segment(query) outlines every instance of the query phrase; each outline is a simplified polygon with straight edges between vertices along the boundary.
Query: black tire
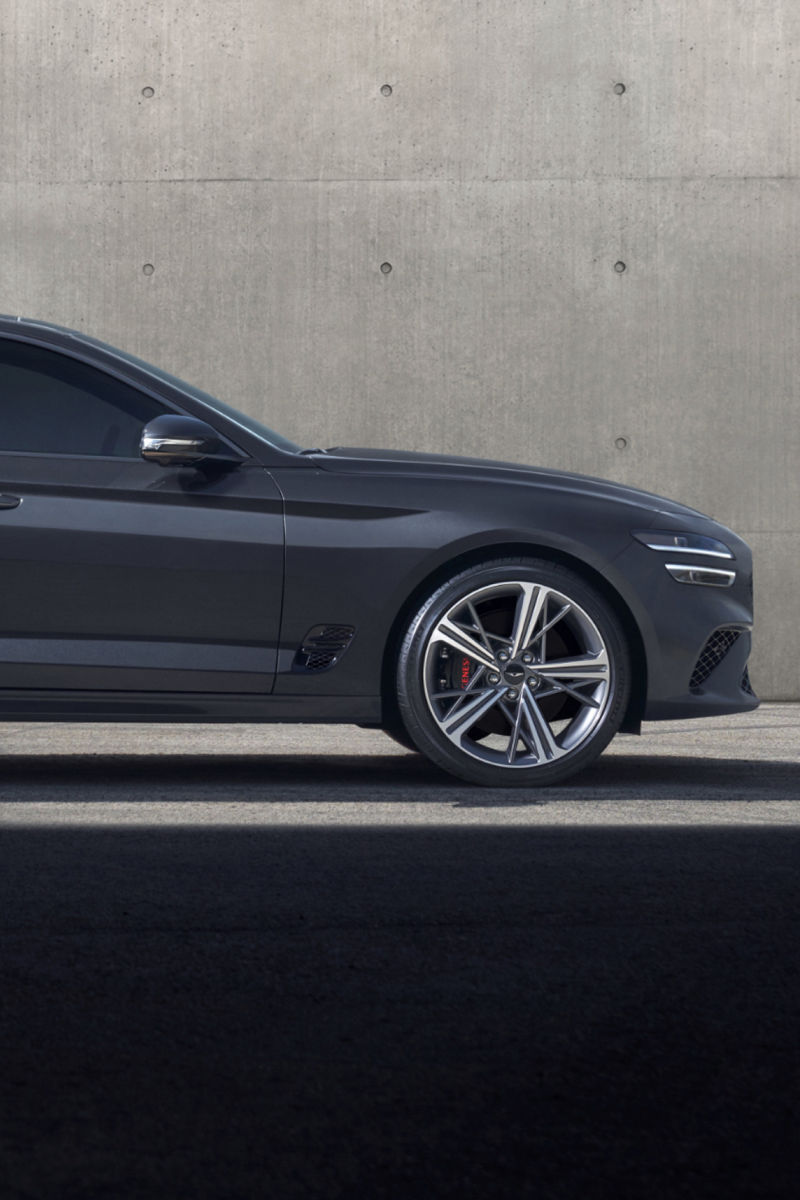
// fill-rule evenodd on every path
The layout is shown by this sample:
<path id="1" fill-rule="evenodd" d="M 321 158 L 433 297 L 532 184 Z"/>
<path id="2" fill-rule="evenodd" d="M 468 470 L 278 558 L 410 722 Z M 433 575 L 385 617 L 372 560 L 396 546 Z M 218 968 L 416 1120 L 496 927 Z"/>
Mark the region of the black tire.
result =
<path id="1" fill-rule="evenodd" d="M 611 605 L 576 573 L 548 560 L 521 557 L 495 560 L 464 570 L 440 587 L 424 602 L 407 627 L 398 656 L 396 681 L 399 712 L 412 744 L 447 772 L 473 783 L 489 786 L 535 787 L 560 783 L 593 762 L 610 742 L 623 720 L 630 692 L 631 675 L 630 656 L 623 630 Z"/>

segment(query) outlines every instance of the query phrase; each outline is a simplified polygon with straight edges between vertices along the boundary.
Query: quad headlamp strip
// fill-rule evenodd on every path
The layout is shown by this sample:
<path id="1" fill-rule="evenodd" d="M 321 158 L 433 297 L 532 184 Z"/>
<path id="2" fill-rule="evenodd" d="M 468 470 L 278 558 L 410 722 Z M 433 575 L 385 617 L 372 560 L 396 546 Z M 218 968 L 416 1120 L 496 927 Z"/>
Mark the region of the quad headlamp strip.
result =
<path id="1" fill-rule="evenodd" d="M 734 554 L 723 542 L 710 537 L 689 533 L 674 533 L 662 531 L 633 531 L 633 537 L 652 550 L 672 556 L 687 554 L 709 558 L 733 560 Z M 730 588 L 736 580 L 736 570 L 683 562 L 665 562 L 664 567 L 678 583 Z"/>

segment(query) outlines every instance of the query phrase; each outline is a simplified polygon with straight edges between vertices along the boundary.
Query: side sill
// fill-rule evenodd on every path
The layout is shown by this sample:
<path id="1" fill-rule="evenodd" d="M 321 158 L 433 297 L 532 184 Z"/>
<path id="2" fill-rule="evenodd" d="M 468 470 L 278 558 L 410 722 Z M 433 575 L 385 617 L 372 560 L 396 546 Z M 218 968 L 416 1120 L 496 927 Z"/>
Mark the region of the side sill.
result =
<path id="1" fill-rule="evenodd" d="M 0 721 L 19 722 L 27 721 L 185 723 L 244 723 L 381 724 L 382 705 L 380 696 L 357 697 L 347 696 L 266 696 L 249 694 L 145 693 L 70 691 L 43 692 L 27 689 L 0 691 Z"/>

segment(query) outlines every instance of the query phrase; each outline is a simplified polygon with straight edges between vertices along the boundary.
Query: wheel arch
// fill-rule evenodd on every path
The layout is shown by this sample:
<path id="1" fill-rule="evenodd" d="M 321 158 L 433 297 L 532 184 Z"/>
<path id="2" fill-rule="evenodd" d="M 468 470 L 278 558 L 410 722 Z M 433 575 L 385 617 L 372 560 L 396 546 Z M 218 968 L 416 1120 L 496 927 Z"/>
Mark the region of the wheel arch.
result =
<path id="1" fill-rule="evenodd" d="M 644 713 L 647 690 L 647 666 L 644 642 L 636 620 L 622 595 L 601 573 L 577 557 L 548 545 L 526 542 L 502 542 L 474 548 L 457 555 L 440 564 L 419 582 L 403 602 L 391 626 L 384 648 L 381 676 L 382 706 L 386 723 L 399 722 L 394 683 L 394 668 L 406 626 L 425 598 L 452 577 L 471 566 L 477 566 L 497 558 L 521 556 L 540 558 L 567 567 L 591 586 L 610 604 L 622 626 L 631 654 L 631 692 L 626 713 L 620 728 L 621 732 L 638 733 Z"/>

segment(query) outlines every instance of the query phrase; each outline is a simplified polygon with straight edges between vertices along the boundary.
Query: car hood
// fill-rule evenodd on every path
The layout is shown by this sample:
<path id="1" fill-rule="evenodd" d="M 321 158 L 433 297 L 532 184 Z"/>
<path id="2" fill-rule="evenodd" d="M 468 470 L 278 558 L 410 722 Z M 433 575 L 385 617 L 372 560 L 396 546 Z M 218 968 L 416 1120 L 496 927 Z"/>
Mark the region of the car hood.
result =
<path id="1" fill-rule="evenodd" d="M 320 467 L 333 472 L 390 474 L 432 478 L 467 478 L 477 483 L 525 484 L 544 489 L 564 491 L 583 496 L 591 496 L 633 505 L 673 516 L 692 516 L 707 519 L 704 514 L 672 500 L 623 484 L 559 470 L 483 459 L 407 451 L 345 447 L 333 447 L 312 456 Z"/>

